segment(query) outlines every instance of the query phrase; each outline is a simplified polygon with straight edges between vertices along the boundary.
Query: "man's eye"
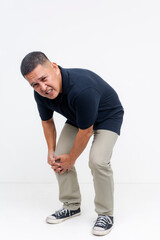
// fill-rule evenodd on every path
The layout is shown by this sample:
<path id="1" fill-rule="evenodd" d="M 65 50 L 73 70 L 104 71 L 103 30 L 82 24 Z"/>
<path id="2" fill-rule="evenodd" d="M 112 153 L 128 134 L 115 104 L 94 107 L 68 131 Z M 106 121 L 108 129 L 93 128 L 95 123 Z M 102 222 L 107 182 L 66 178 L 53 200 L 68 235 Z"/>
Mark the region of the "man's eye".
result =
<path id="1" fill-rule="evenodd" d="M 33 88 L 36 88 L 38 85 L 39 84 L 33 84 Z"/>
<path id="2" fill-rule="evenodd" d="M 41 79 L 43 80 L 41 81 L 46 81 L 46 77 L 45 77 Z"/>

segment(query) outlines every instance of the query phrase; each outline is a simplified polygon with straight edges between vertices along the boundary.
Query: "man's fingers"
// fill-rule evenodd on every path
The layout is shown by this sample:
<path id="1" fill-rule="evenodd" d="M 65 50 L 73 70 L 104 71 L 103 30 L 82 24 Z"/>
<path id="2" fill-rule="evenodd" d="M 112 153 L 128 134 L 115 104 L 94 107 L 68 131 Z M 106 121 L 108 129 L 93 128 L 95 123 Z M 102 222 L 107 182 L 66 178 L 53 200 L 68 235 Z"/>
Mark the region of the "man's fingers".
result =
<path id="1" fill-rule="evenodd" d="M 51 168 L 53 169 L 55 173 L 60 173 L 58 172 L 62 171 L 62 169 L 59 165 L 58 167 L 56 166 L 52 166 Z"/>
<path id="2" fill-rule="evenodd" d="M 58 173 L 63 174 L 66 170 L 67 169 L 62 169 L 61 166 L 57 166 L 59 167 L 55 166 L 50 167 L 53 169 L 55 173 Z"/>
<path id="3" fill-rule="evenodd" d="M 54 156 L 55 160 L 55 161 L 60 160 L 61 160 L 61 155 L 56 155 L 58 156 Z"/>
<path id="4" fill-rule="evenodd" d="M 62 174 L 67 171 L 64 169 L 62 170 L 58 173 Z"/>
<path id="5" fill-rule="evenodd" d="M 54 164 L 54 162 L 52 161 L 48 161 L 49 166 L 50 165 Z"/>
<path id="6" fill-rule="evenodd" d="M 53 165 L 51 167 L 53 170 L 57 169 L 61 169 L 61 167 L 59 166 L 53 166 Z"/>
<path id="7" fill-rule="evenodd" d="M 49 158 L 48 160 L 48 164 L 52 165 L 53 164 L 55 163 L 55 159 L 53 158 Z"/>
<path id="8" fill-rule="evenodd" d="M 52 162 L 52 164 L 50 165 L 58 167 L 60 166 L 60 163 Z"/>
<path id="9" fill-rule="evenodd" d="M 59 163 L 61 159 L 59 158 L 54 160 L 56 161 L 54 162 Z"/>
<path id="10" fill-rule="evenodd" d="M 54 173 L 60 173 L 61 174 L 65 172 L 66 170 L 58 168 L 53 170 L 56 172 Z"/>
<path id="11" fill-rule="evenodd" d="M 60 173 L 60 169 L 55 169 L 54 172 L 56 173 Z"/>

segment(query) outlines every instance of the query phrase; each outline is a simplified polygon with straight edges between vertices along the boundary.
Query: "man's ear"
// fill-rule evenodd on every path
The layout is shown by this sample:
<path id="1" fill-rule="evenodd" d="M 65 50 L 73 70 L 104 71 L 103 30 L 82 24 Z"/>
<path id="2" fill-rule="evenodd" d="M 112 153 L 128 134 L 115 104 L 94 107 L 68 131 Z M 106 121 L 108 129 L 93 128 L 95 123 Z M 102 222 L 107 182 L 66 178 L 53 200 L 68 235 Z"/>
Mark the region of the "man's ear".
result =
<path id="1" fill-rule="evenodd" d="M 57 75 L 61 75 L 61 72 L 58 66 L 55 62 L 51 62 L 52 66 L 52 67 L 55 71 Z"/>
<path id="2" fill-rule="evenodd" d="M 53 69 L 57 72 L 57 75 L 59 73 L 59 69 L 58 65 L 54 62 L 51 62 L 51 65 Z"/>
<path id="3" fill-rule="evenodd" d="M 54 68 L 58 68 L 58 66 L 55 62 L 51 62 L 52 67 Z"/>

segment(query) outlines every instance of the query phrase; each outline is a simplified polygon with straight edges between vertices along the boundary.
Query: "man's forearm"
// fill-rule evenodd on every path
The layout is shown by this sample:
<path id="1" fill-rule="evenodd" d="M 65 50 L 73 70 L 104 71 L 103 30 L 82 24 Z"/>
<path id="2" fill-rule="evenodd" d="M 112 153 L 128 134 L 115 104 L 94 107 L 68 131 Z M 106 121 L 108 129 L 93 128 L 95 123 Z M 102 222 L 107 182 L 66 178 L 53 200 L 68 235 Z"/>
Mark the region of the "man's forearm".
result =
<path id="1" fill-rule="evenodd" d="M 79 130 L 76 136 L 74 141 L 73 146 L 69 153 L 65 153 L 60 155 L 55 156 L 55 160 L 54 164 L 52 166 L 55 172 L 60 172 L 58 173 L 62 174 L 66 171 L 68 171 L 69 172 L 74 165 L 74 164 L 76 160 L 83 151 L 87 145 L 88 142 L 93 132 L 93 124 L 92 126 L 84 130 L 80 129 Z M 61 160 L 59 162 L 55 162 L 59 159 Z"/>
<path id="2" fill-rule="evenodd" d="M 91 136 L 91 132 L 87 132 L 87 133 L 80 131 L 79 131 L 76 136 L 73 146 L 69 154 L 70 158 L 71 161 L 75 162 L 75 161 L 83 151 L 87 145 L 88 142 Z"/>
<path id="3" fill-rule="evenodd" d="M 47 121 L 42 121 L 42 124 L 44 133 L 48 148 L 48 151 L 55 151 L 56 143 L 56 130 L 53 119 L 51 119 Z"/>

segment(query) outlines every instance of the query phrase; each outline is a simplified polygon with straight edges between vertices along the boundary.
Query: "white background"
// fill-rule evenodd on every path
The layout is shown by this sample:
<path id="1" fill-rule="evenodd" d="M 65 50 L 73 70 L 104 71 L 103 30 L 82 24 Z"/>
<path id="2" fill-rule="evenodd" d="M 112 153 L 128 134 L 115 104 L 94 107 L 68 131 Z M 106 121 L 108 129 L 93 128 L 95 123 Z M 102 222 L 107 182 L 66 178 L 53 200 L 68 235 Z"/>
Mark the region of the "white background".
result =
<path id="1" fill-rule="evenodd" d="M 87 68 L 97 73 L 116 90 L 125 110 L 124 120 L 120 136 L 116 144 L 112 158 L 115 182 L 120 183 L 160 183 L 160 177 L 159 170 L 160 166 L 159 127 L 160 122 L 159 105 L 160 101 L 159 90 L 160 42 L 160 6 L 159 1 L 136 0 L 132 1 L 124 0 L 79 0 L 29 0 L 25 1 L 19 0 L 0 0 L 0 7 L 0 80 L 0 176 L 0 182 L 35 183 L 55 183 L 56 179 L 53 172 L 47 163 L 47 148 L 44 137 L 39 116 L 33 96 L 33 91 L 29 85 L 20 73 L 20 64 L 23 57 L 29 52 L 39 50 L 43 52 L 53 61 L 63 67 L 74 67 Z M 92 179 L 88 164 L 88 156 L 91 141 L 76 163 L 79 181 L 83 183 L 91 183 Z M 58 137 L 66 119 L 55 113 L 55 119 Z"/>

